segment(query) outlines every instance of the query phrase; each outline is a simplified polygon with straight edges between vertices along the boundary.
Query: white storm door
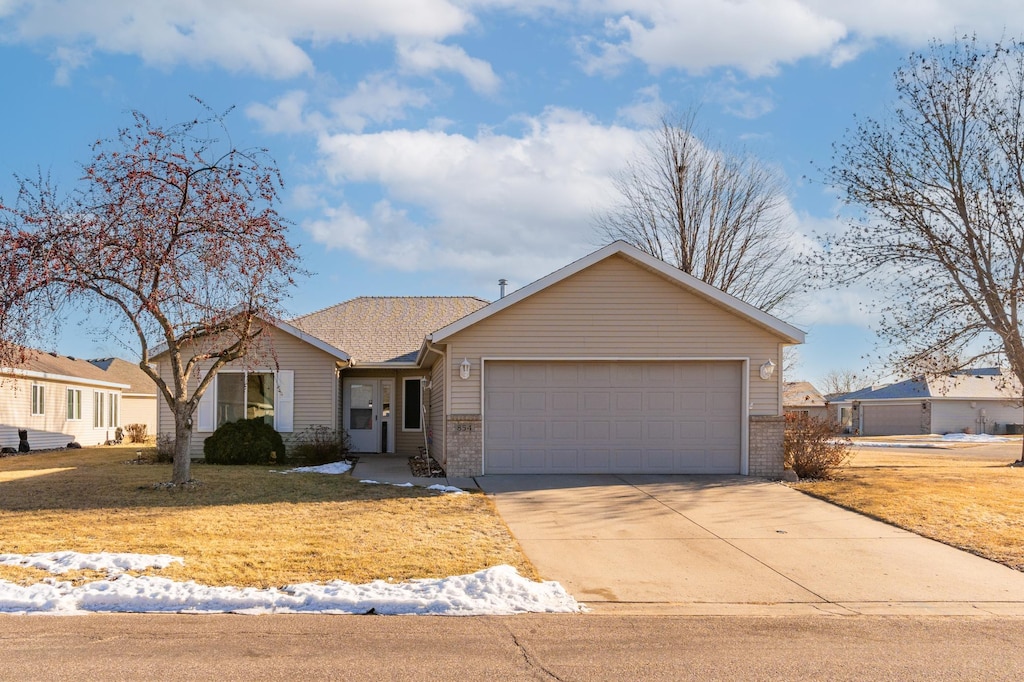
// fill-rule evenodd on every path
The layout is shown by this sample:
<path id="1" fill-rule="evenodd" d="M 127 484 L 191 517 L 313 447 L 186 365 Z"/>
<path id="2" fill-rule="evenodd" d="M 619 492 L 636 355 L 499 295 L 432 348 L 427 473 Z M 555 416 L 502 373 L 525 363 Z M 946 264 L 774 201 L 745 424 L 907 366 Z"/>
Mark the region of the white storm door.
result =
<path id="1" fill-rule="evenodd" d="M 379 416 L 380 402 L 378 395 L 379 381 L 370 379 L 346 379 L 344 383 L 345 417 L 345 427 L 350 439 L 351 451 L 357 453 L 368 453 L 379 452 L 379 431 L 380 423 Z"/>

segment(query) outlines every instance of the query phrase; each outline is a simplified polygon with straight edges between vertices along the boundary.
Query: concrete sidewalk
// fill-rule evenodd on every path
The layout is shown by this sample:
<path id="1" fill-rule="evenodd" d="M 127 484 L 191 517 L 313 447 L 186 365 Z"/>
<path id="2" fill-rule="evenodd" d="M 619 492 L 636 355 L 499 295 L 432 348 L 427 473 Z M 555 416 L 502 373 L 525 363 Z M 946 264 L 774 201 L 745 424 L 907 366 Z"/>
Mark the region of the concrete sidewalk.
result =
<path id="1" fill-rule="evenodd" d="M 478 479 L 543 577 L 559 581 L 573 596 L 599 612 L 721 615 L 796 614 L 1007 615 L 1024 616 L 1024 573 L 817 500 L 780 484 L 742 477 L 609 475 L 567 476 L 488 476 Z"/>
<path id="2" fill-rule="evenodd" d="M 420 477 L 413 476 L 408 461 L 408 456 L 400 455 L 376 454 L 358 455 L 358 460 L 351 474 L 355 478 L 359 480 L 368 480 L 399 485 L 412 484 L 418 486 L 427 487 L 433 485 L 447 485 L 467 489 L 476 489 L 477 485 L 472 478 Z"/>

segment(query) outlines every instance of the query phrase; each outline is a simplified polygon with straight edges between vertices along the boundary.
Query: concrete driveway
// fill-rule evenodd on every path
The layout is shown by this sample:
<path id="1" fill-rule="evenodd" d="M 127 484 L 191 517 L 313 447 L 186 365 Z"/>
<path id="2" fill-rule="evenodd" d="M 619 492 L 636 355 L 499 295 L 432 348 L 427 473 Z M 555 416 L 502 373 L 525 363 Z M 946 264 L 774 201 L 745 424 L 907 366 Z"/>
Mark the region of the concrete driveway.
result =
<path id="1" fill-rule="evenodd" d="M 615 475 L 516 476 L 494 475 L 477 478 L 478 485 L 494 499 L 499 511 L 543 577 L 561 582 L 572 595 L 597 611 L 702 614 L 796 614 L 822 611 L 840 614 L 1024 615 L 1024 573 L 1020 572 L 815 499 L 780 484 L 741 477 Z"/>

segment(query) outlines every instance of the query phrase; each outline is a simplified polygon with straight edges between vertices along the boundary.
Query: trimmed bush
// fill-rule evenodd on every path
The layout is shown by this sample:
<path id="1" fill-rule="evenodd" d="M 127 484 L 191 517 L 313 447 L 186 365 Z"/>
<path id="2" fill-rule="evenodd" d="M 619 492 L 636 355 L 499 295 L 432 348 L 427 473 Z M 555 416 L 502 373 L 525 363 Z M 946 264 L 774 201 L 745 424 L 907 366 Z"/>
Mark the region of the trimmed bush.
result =
<path id="1" fill-rule="evenodd" d="M 145 443 L 147 436 L 147 428 L 146 424 L 138 423 L 135 423 L 126 425 L 125 430 L 129 443 Z"/>
<path id="2" fill-rule="evenodd" d="M 833 477 L 835 470 L 845 464 L 851 456 L 851 441 L 836 435 L 836 425 L 830 421 L 819 419 L 796 413 L 787 413 L 784 441 L 785 466 L 794 470 L 801 479 L 829 479 Z"/>
<path id="3" fill-rule="evenodd" d="M 204 459 L 207 464 L 282 464 L 286 458 L 285 448 L 281 435 L 261 418 L 239 420 L 223 424 L 209 437 L 204 442 Z"/>
<path id="4" fill-rule="evenodd" d="M 309 466 L 316 466 L 338 461 L 345 459 L 349 452 L 350 446 L 348 435 L 344 430 L 335 430 L 323 425 L 315 425 L 307 428 L 295 436 L 290 443 L 291 461 Z"/>

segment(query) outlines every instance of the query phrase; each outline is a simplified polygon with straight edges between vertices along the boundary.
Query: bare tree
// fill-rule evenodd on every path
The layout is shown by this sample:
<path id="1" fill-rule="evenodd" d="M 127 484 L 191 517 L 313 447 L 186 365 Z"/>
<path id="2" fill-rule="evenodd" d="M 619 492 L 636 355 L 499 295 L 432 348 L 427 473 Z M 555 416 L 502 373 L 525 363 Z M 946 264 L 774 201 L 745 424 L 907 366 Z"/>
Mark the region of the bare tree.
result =
<path id="1" fill-rule="evenodd" d="M 766 311 L 780 311 L 793 300 L 803 282 L 802 270 L 793 258 L 786 228 L 784 183 L 779 172 L 750 155 L 709 147 L 697 134 L 694 112 L 673 120 L 663 118 L 661 127 L 653 132 L 645 148 L 614 181 L 622 202 L 596 220 L 602 238 L 627 242 L 697 278 Z"/>
<path id="2" fill-rule="evenodd" d="M 886 118 L 861 120 L 836 147 L 830 181 L 844 190 L 847 204 L 863 208 L 863 213 L 838 240 L 825 242 L 827 276 L 836 282 L 867 281 L 882 297 L 879 331 L 896 349 L 891 359 L 898 373 L 945 372 L 986 362 L 1003 364 L 1024 385 L 1024 351 L 1019 304 L 1024 284 L 1024 47 L 1018 42 L 986 46 L 971 37 L 949 43 L 933 42 L 925 52 L 911 54 L 895 75 L 896 102 Z"/>
<path id="3" fill-rule="evenodd" d="M 831 369 L 818 379 L 817 386 L 824 396 L 828 396 L 848 393 L 869 387 L 872 383 L 870 379 L 862 375 L 857 374 L 854 370 L 847 368 Z"/>
<path id="4" fill-rule="evenodd" d="M 116 139 L 97 141 L 78 190 L 65 196 L 46 177 L 19 181 L 20 192 L 14 206 L 0 205 L 0 273 L 5 285 L 0 300 L 0 364 L 17 357 L 66 302 L 77 302 L 125 323 L 137 340 L 141 369 L 152 378 L 175 418 L 174 484 L 189 481 L 192 415 L 219 368 L 246 355 L 261 332 L 260 320 L 276 320 L 285 290 L 294 283 L 297 255 L 286 239 L 286 225 L 275 209 L 281 184 L 277 168 L 264 150 L 241 150 L 204 136 L 206 130 L 225 131 L 222 114 L 167 128 L 152 124 L 143 114 L 135 112 L 132 125 L 121 130 Z M 170 371 L 167 381 L 149 365 L 155 348 Z M 205 373 L 195 381 L 201 363 L 207 365 Z"/>

